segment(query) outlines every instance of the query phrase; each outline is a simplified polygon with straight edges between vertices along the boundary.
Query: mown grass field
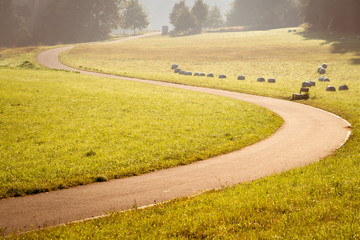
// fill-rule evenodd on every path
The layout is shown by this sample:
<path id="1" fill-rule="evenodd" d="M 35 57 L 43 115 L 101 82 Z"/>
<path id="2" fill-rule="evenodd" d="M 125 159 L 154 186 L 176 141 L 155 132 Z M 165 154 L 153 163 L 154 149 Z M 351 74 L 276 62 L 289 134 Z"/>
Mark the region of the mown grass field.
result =
<path id="1" fill-rule="evenodd" d="M 154 37 L 144 40 L 140 39 L 111 45 L 93 46 L 80 46 L 61 56 L 62 61 L 74 67 L 134 77 L 189 84 L 278 97 L 285 98 L 290 98 L 292 92 L 298 92 L 300 86 L 303 81 L 315 80 L 320 76 L 316 71 L 318 66 L 325 62 L 330 65 L 327 76 L 331 78 L 333 84 L 337 85 L 342 83 L 355 84 L 353 90 L 357 89 L 357 82 L 353 81 L 358 71 L 357 64 L 352 64 L 358 57 L 354 55 L 353 50 L 359 50 L 357 38 L 349 38 L 348 42 L 340 43 L 340 36 L 325 36 L 332 38 L 327 40 L 318 39 L 316 35 L 300 33 L 288 33 L 286 28 L 277 30 L 234 33 L 216 33 L 174 38 L 166 37 Z M 215 79 L 192 77 L 184 77 L 178 74 L 174 74 L 170 69 L 172 63 L 178 64 L 181 69 L 188 71 L 210 73 L 215 74 Z M 312 89 L 312 98 L 324 99 L 328 94 L 323 91 L 327 84 L 323 82 L 318 88 Z M 266 85 L 256 83 L 257 77 L 276 78 L 277 85 Z M 226 74 L 228 79 L 219 81 L 216 77 L 220 74 Z M 245 75 L 247 79 L 243 82 L 236 81 L 238 75 Z M 351 52 L 331 54 L 335 52 L 341 52 L 347 50 Z"/>
<path id="2" fill-rule="evenodd" d="M 353 132 L 349 141 L 332 156 L 322 160 L 313 165 L 249 183 L 187 199 L 179 199 L 169 203 L 146 209 L 114 214 L 109 217 L 55 228 L 15 237 L 21 239 L 63 238 L 98 239 L 126 238 L 135 239 L 185 239 L 194 238 L 229 239 L 360 239 L 360 138 L 359 134 L 360 120 L 360 65 L 360 41 L 354 36 L 347 36 L 348 41 L 340 42 L 340 35 L 317 34 L 287 33 L 286 29 L 272 31 L 216 34 L 210 34 L 172 39 L 168 38 L 153 38 L 136 42 L 129 42 L 112 46 L 104 46 L 88 49 L 84 47 L 78 48 L 63 56 L 62 60 L 73 65 L 99 69 L 103 71 L 139 77 L 148 77 L 153 79 L 228 89 L 288 99 L 292 93 L 298 91 L 302 81 L 315 80 L 320 76 L 316 72 L 317 66 L 326 61 L 329 65 L 327 76 L 332 80 L 330 84 L 337 87 L 342 84 L 347 84 L 351 91 L 330 93 L 324 91 L 328 83 L 317 83 L 317 87 L 311 89 L 311 99 L 304 103 L 322 108 L 340 115 L 350 121 L 353 126 Z M 177 63 L 186 70 L 203 72 L 224 73 L 231 77 L 226 80 L 186 77 L 180 77 L 169 71 L 170 63 Z M 277 78 L 277 83 L 272 85 L 255 82 L 258 76 Z M 233 78 L 239 74 L 245 74 L 247 78 L 246 82 L 239 82 Z"/>
<path id="3" fill-rule="evenodd" d="M 34 53 L 39 52 L 35 47 L 2 52 L 0 64 L 7 67 L 0 67 L 0 198 L 31 194 L 117 178 L 121 178 L 193 162 L 238 149 L 267 137 L 273 133 L 282 124 L 282 120 L 276 115 L 262 108 L 230 99 L 167 88 L 153 86 L 130 82 L 91 77 L 69 72 L 38 69 L 32 63 L 22 64 L 25 59 L 33 60 Z"/>

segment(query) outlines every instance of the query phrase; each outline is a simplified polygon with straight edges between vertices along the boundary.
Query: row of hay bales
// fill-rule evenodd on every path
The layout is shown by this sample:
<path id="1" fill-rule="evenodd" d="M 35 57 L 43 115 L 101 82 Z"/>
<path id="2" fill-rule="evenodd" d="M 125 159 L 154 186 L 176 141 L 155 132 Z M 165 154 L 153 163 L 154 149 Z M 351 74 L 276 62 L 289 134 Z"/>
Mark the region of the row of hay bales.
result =
<path id="1" fill-rule="evenodd" d="M 194 74 L 190 71 L 186 71 L 179 68 L 178 64 L 172 64 L 171 69 L 174 70 L 174 73 L 177 73 L 181 75 L 190 76 L 208 77 L 213 78 L 215 77 L 213 73 L 208 73 L 208 74 L 196 72 Z M 219 76 L 218 74 L 219 79 L 226 79 L 227 77 L 228 76 L 224 74 L 220 74 Z M 244 75 L 240 75 L 236 78 L 239 80 L 246 80 L 246 78 Z M 266 81 L 264 77 L 259 77 L 257 80 L 257 82 L 266 82 Z M 272 78 L 269 78 L 267 82 L 270 83 L 276 83 L 276 79 Z"/>
<path id="2" fill-rule="evenodd" d="M 213 73 L 208 73 L 208 74 L 196 72 L 194 74 L 190 71 L 186 71 L 179 68 L 178 64 L 172 64 L 171 69 L 174 70 L 174 73 L 177 73 L 181 75 L 189 76 L 193 76 L 208 77 L 213 78 L 215 77 Z M 224 74 L 220 74 L 219 77 L 219 78 L 224 79 L 228 77 Z"/>

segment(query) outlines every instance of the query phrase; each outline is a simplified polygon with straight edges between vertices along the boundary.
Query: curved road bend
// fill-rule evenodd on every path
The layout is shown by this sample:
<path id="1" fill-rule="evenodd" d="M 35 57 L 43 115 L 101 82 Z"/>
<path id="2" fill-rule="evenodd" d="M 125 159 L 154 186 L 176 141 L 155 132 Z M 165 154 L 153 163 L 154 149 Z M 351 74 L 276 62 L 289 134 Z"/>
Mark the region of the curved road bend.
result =
<path id="1" fill-rule="evenodd" d="M 213 189 L 253 180 L 290 169 L 307 165 L 330 155 L 337 149 L 343 145 L 350 135 L 350 124 L 339 117 L 325 111 L 294 102 L 226 91 L 161 82 L 121 77 L 104 74 L 81 71 L 81 73 L 95 76 L 134 81 L 168 87 L 172 87 L 228 97 L 252 103 L 267 108 L 281 116 L 286 123 L 271 137 L 258 143 L 235 152 L 191 164 L 133 177 L 94 184 L 30 196 L 0 200 L 0 227 L 4 228 L 6 233 L 16 230 L 24 231 L 41 228 L 103 215 L 109 212 L 129 209 L 136 205 L 140 207 L 162 202 L 175 198 L 197 194 L 207 190 Z M 64 47 L 43 52 L 38 57 L 38 61 L 45 66 L 51 68 L 79 71 L 61 64 L 58 60 L 58 54 L 73 47 Z"/>

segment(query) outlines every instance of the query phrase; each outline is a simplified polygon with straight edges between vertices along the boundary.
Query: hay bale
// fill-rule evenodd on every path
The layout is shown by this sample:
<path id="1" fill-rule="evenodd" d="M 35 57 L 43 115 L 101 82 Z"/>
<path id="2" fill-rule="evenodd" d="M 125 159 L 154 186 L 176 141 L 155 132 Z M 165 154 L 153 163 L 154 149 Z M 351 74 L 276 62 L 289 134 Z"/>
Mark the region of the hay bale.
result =
<path id="1" fill-rule="evenodd" d="M 321 82 L 323 82 L 325 78 L 326 77 L 322 76 L 317 79 Z"/>
<path id="2" fill-rule="evenodd" d="M 198 75 L 202 76 L 206 76 L 205 73 L 201 73 Z"/>
<path id="3" fill-rule="evenodd" d="M 238 80 L 245 80 L 245 76 L 241 75 L 239 77 L 238 75 Z"/>
<path id="4" fill-rule="evenodd" d="M 224 79 L 228 77 L 227 76 L 223 74 L 220 74 L 219 77 L 220 79 Z"/>
<path id="5" fill-rule="evenodd" d="M 175 69 L 179 67 L 177 64 L 172 64 L 171 69 Z"/>
<path id="6" fill-rule="evenodd" d="M 342 85 L 340 86 L 339 87 L 339 91 L 344 91 L 349 90 L 349 87 L 346 85 Z"/>
<path id="7" fill-rule="evenodd" d="M 206 77 L 212 77 L 213 78 L 215 76 L 211 73 L 210 73 L 206 75 L 208 76 Z"/>
<path id="8" fill-rule="evenodd" d="M 192 76 L 192 72 L 187 71 L 185 74 L 187 76 Z"/>
<path id="9" fill-rule="evenodd" d="M 264 77 L 260 77 L 256 80 L 259 82 L 265 82 L 265 78 Z"/>
<path id="10" fill-rule="evenodd" d="M 186 71 L 182 70 L 180 70 L 179 74 L 181 75 L 185 75 Z"/>
<path id="11" fill-rule="evenodd" d="M 196 72 L 194 75 L 195 76 L 200 76 L 200 74 Z"/>
<path id="12" fill-rule="evenodd" d="M 330 82 L 330 79 L 326 77 L 325 79 L 324 77 L 324 82 Z"/>
<path id="13" fill-rule="evenodd" d="M 293 29 L 293 32 L 297 32 L 297 30 L 295 29 Z"/>
<path id="14" fill-rule="evenodd" d="M 319 67 L 318 70 L 319 73 L 321 74 L 325 74 L 326 72 L 326 71 L 323 67 Z"/>
<path id="15" fill-rule="evenodd" d="M 308 81 L 304 82 L 302 84 L 303 89 L 304 88 L 311 88 L 312 86 L 312 84 Z"/>
<path id="16" fill-rule="evenodd" d="M 174 71 L 174 73 L 180 73 L 181 69 L 180 68 L 176 68 Z"/>
<path id="17" fill-rule="evenodd" d="M 268 83 L 276 83 L 276 79 L 273 78 L 269 78 L 271 79 L 268 79 Z"/>
<path id="18" fill-rule="evenodd" d="M 333 86 L 329 86 L 326 88 L 326 92 L 327 91 L 335 92 L 336 90 L 337 89 Z"/>
<path id="19" fill-rule="evenodd" d="M 293 31 L 290 29 L 287 31 L 290 33 Z"/>
<path id="20" fill-rule="evenodd" d="M 316 83 L 313 81 L 308 81 L 311 85 L 312 87 L 316 86 Z"/>
<path id="21" fill-rule="evenodd" d="M 322 68 L 326 69 L 328 67 L 327 63 L 323 63 L 322 66 Z"/>

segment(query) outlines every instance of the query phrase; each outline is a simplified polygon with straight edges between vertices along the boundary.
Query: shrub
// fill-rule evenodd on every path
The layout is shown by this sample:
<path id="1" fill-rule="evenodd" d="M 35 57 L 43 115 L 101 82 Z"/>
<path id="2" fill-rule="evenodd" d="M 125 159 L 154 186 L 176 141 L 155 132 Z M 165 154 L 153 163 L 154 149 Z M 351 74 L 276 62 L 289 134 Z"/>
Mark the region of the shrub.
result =
<path id="1" fill-rule="evenodd" d="M 29 61 L 25 61 L 19 65 L 18 66 L 18 67 L 23 68 L 30 69 L 34 69 L 35 67 L 35 65 Z"/>

